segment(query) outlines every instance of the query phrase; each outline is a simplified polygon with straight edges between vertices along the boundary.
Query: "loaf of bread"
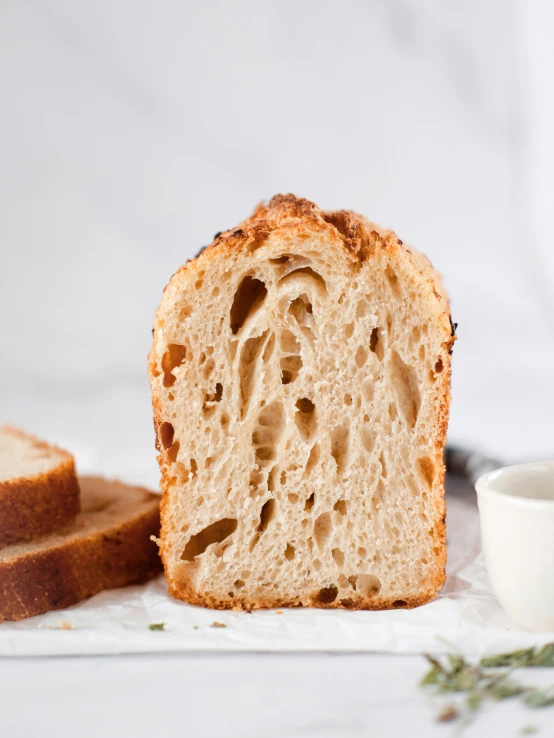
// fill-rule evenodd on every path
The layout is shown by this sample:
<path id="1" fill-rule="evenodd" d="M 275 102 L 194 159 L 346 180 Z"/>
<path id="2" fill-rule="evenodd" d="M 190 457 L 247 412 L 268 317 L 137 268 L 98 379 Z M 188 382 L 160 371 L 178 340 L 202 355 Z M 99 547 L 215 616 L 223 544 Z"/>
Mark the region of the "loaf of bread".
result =
<path id="1" fill-rule="evenodd" d="M 75 521 L 63 530 L 30 542 L 16 544 L 0 549 L 0 620 L 19 620 L 51 610 L 64 608 L 101 591 L 145 581 L 162 570 L 156 544 L 150 538 L 159 534 L 159 496 L 143 489 L 92 477 L 81 477 L 81 510 Z"/>
<path id="2" fill-rule="evenodd" d="M 0 546 L 23 540 L 28 540 L 50 532 L 71 522 L 79 511 L 79 489 L 73 457 L 67 452 L 39 440 L 16 428 L 4 427 L 0 429 Z"/>
<path id="3" fill-rule="evenodd" d="M 218 608 L 252 609 L 264 607 L 309 606 L 374 609 L 416 606 L 431 599 L 444 583 L 446 554 L 443 453 L 450 401 L 450 354 L 454 339 L 446 293 L 429 261 L 390 232 L 349 211 L 323 212 L 305 199 L 278 195 L 235 229 L 218 234 L 213 244 L 177 272 L 166 287 L 157 314 L 149 365 L 163 493 L 161 551 L 171 595 L 191 603 Z"/>

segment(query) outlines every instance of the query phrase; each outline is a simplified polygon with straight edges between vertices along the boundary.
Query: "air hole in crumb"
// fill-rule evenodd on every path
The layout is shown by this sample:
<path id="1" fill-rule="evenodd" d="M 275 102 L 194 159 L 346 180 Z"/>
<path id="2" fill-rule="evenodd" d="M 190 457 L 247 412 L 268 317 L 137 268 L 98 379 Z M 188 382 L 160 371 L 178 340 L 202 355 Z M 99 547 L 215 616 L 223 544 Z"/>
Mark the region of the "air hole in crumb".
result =
<path id="1" fill-rule="evenodd" d="M 420 559 L 420 561 L 424 566 L 428 565 L 428 559 L 427 559 L 423 557 L 423 558 Z"/>
<path id="2" fill-rule="evenodd" d="M 385 275 L 393 293 L 397 297 L 401 297 L 401 290 L 398 278 L 396 274 L 389 264 L 385 270 Z"/>
<path id="3" fill-rule="evenodd" d="M 419 343 L 421 336 L 421 332 L 419 326 L 414 326 L 412 330 L 412 335 L 413 339 L 416 344 Z"/>
<path id="4" fill-rule="evenodd" d="M 352 395 L 348 393 L 347 392 L 344 396 L 344 401 L 345 405 L 350 406 L 352 405 Z"/>
<path id="5" fill-rule="evenodd" d="M 245 584 L 244 580 L 238 579 L 234 582 L 233 587 L 236 589 L 241 589 Z"/>
<path id="6" fill-rule="evenodd" d="M 308 325 L 308 316 L 313 313 L 313 307 L 307 295 L 303 294 L 293 300 L 290 304 L 288 311 L 297 321 L 302 326 Z"/>
<path id="7" fill-rule="evenodd" d="M 297 339 L 295 335 L 289 329 L 284 329 L 280 335 L 280 346 L 283 351 L 288 354 L 296 354 L 300 349 L 300 344 Z"/>
<path id="8" fill-rule="evenodd" d="M 263 302 L 267 294 L 267 288 L 263 282 L 251 276 L 246 276 L 241 282 L 235 294 L 230 315 L 230 324 L 233 335 L 238 332 L 250 314 L 254 312 Z"/>
<path id="9" fill-rule="evenodd" d="M 197 469 L 198 469 L 197 463 L 195 459 L 191 459 L 190 462 L 191 472 L 193 476 L 197 473 Z"/>
<path id="10" fill-rule="evenodd" d="M 406 607 L 407 605 L 407 601 L 400 599 L 398 600 L 393 601 L 392 606 L 394 608 Z"/>
<path id="11" fill-rule="evenodd" d="M 315 493 L 311 493 L 309 497 L 307 499 L 304 506 L 304 510 L 307 511 L 311 510 L 313 508 L 315 500 Z"/>
<path id="12" fill-rule="evenodd" d="M 316 520 L 314 526 L 314 534 L 317 544 L 320 549 L 325 546 L 331 534 L 333 525 L 330 513 L 321 513 Z"/>
<path id="13" fill-rule="evenodd" d="M 356 591 L 357 587 L 357 582 L 358 578 L 356 575 L 352 575 L 348 577 L 348 581 L 350 584 L 353 590 Z"/>
<path id="14" fill-rule="evenodd" d="M 309 398 L 301 398 L 294 404 L 297 409 L 295 413 L 295 423 L 301 435 L 304 440 L 309 440 L 315 431 L 316 427 L 315 405 Z"/>
<path id="15" fill-rule="evenodd" d="M 295 548 L 292 544 L 287 544 L 284 554 L 286 560 L 293 560 L 295 557 Z"/>
<path id="16" fill-rule="evenodd" d="M 382 452 L 379 459 L 379 460 L 381 467 L 381 476 L 386 479 L 388 472 L 384 454 Z"/>
<path id="17" fill-rule="evenodd" d="M 436 362 L 435 367 L 435 373 L 438 374 L 442 372 L 444 367 L 443 364 L 442 359 L 440 359 Z"/>
<path id="18" fill-rule="evenodd" d="M 280 478 L 280 482 L 281 486 L 284 486 L 286 482 L 287 478 L 287 475 L 285 470 L 284 469 L 281 473 Z"/>
<path id="19" fill-rule="evenodd" d="M 341 499 L 339 499 L 334 505 L 333 509 L 337 512 L 342 516 L 346 516 L 347 512 L 347 505 L 345 500 Z"/>
<path id="20" fill-rule="evenodd" d="M 320 604 L 329 604 L 333 603 L 336 599 L 338 594 L 338 588 L 334 585 L 330 585 L 330 586 L 320 589 L 315 598 L 315 601 Z"/>
<path id="21" fill-rule="evenodd" d="M 354 331 L 354 323 L 349 323 L 345 328 L 345 336 L 347 339 L 351 337 L 353 335 Z"/>
<path id="22" fill-rule="evenodd" d="M 295 504 L 298 502 L 299 498 L 298 494 L 293 493 L 289 493 L 288 495 L 288 499 L 291 504 Z"/>
<path id="23" fill-rule="evenodd" d="M 366 300 L 360 300 L 357 305 L 356 312 L 356 318 L 359 319 L 369 314 L 370 310 L 369 305 Z"/>
<path id="24" fill-rule="evenodd" d="M 367 557 L 367 551 L 365 547 L 358 547 L 357 552 L 358 555 L 363 562 Z"/>
<path id="25" fill-rule="evenodd" d="M 350 609 L 354 607 L 354 601 L 350 598 L 345 598 L 340 600 L 340 604 L 346 609 Z"/>
<path id="26" fill-rule="evenodd" d="M 331 454 L 336 462 L 337 474 L 342 475 L 346 469 L 348 459 L 349 441 L 349 429 L 345 426 L 338 426 L 331 432 Z"/>
<path id="27" fill-rule="evenodd" d="M 396 405 L 393 403 L 389 403 L 388 409 L 389 417 L 390 420 L 393 421 L 397 418 L 398 415 Z"/>
<path id="28" fill-rule="evenodd" d="M 369 596 L 373 596 L 379 593 L 381 589 L 381 583 L 379 579 L 375 576 L 370 574 L 366 574 L 358 576 L 358 588 L 361 593 L 367 597 Z"/>
<path id="29" fill-rule="evenodd" d="M 313 562 L 313 568 L 317 571 L 319 572 L 321 570 L 322 566 L 322 564 L 320 560 L 319 559 L 315 559 Z"/>
<path id="30" fill-rule="evenodd" d="M 270 447 L 260 447 L 256 449 L 255 453 L 257 461 L 269 461 L 275 459 L 275 450 Z"/>
<path id="31" fill-rule="evenodd" d="M 430 490 L 432 488 L 435 474 L 435 467 L 432 461 L 429 457 L 425 456 L 419 458 L 417 462 L 419 471 L 422 477 Z"/>
<path id="32" fill-rule="evenodd" d="M 279 284 L 283 284 L 287 282 L 292 278 L 299 275 L 305 275 L 312 279 L 320 288 L 327 289 L 325 279 L 318 273 L 314 269 L 309 266 L 305 266 L 297 268 L 291 271 L 279 281 Z"/>
<path id="33" fill-rule="evenodd" d="M 305 469 L 304 476 L 308 476 L 313 470 L 317 464 L 319 460 L 320 456 L 320 447 L 318 443 L 315 443 L 310 452 L 306 465 Z"/>
<path id="34" fill-rule="evenodd" d="M 172 446 L 174 438 L 174 428 L 172 424 L 168 422 L 165 422 L 160 425 L 159 432 L 159 436 L 160 442 L 162 446 L 166 450 Z"/>
<path id="35" fill-rule="evenodd" d="M 370 340 L 370 349 L 377 357 L 381 361 L 384 356 L 384 348 L 383 341 L 380 329 L 376 327 L 372 329 Z"/>
<path id="36" fill-rule="evenodd" d="M 263 504 L 260 515 L 260 522 L 258 528 L 258 532 L 264 532 L 267 528 L 269 524 L 272 520 L 274 516 L 275 510 L 275 499 L 270 498 Z"/>
<path id="37" fill-rule="evenodd" d="M 222 413 L 220 421 L 222 426 L 224 426 L 228 424 L 229 420 L 229 418 L 227 414 L 226 413 Z"/>
<path id="38" fill-rule="evenodd" d="M 344 555 L 342 551 L 338 548 L 334 548 L 333 550 L 332 548 L 332 555 L 334 560 L 338 567 L 342 568 L 344 564 Z"/>
<path id="39" fill-rule="evenodd" d="M 419 349 L 418 356 L 419 354 L 419 359 L 422 361 L 424 361 L 426 354 L 426 352 L 425 345 L 422 344 Z"/>
<path id="40" fill-rule="evenodd" d="M 290 257 L 287 255 L 281 255 L 283 256 L 273 258 L 269 258 L 269 262 L 272 264 L 283 264 L 287 262 L 288 262 Z"/>
<path id="41" fill-rule="evenodd" d="M 396 402 L 404 419 L 411 429 L 415 426 L 421 404 L 421 397 L 415 369 L 405 364 L 397 352 L 393 351 L 391 355 L 390 368 L 390 374 L 394 393 L 396 398 Z"/>
<path id="42" fill-rule="evenodd" d="M 263 347 L 269 335 L 269 330 L 266 330 L 261 336 L 251 337 L 245 341 L 241 351 L 239 366 L 240 394 L 241 394 L 240 419 L 244 418 L 250 402 L 252 392 L 252 388 L 256 375 L 256 365 Z"/>
<path id="43" fill-rule="evenodd" d="M 172 387 L 176 380 L 176 378 L 173 371 L 183 363 L 187 357 L 187 349 L 185 346 L 177 344 L 168 344 L 166 352 L 162 356 L 161 366 L 164 376 L 163 383 L 165 387 Z"/>
<path id="44" fill-rule="evenodd" d="M 192 536 L 187 543 L 180 559 L 186 561 L 191 561 L 198 556 L 204 553 L 209 546 L 216 543 L 221 543 L 231 535 L 237 529 L 237 519 L 225 518 L 208 526 L 198 533 Z"/>
<path id="45" fill-rule="evenodd" d="M 367 360 L 367 353 L 365 349 L 361 346 L 359 346 L 356 352 L 355 361 L 358 367 L 361 368 L 363 367 Z"/>
<path id="46" fill-rule="evenodd" d="M 303 365 L 301 356 L 297 355 L 290 356 L 285 356 L 280 359 L 281 375 L 281 380 L 282 384 L 289 384 L 295 381 Z"/>

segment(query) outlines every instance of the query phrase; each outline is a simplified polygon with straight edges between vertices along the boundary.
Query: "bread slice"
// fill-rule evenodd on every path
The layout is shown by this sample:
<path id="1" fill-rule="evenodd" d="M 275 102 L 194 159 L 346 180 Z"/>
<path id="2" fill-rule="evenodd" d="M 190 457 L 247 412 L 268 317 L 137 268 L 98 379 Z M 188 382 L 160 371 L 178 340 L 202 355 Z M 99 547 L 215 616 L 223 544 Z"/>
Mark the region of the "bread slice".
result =
<path id="1" fill-rule="evenodd" d="M 12 427 L 1 427 L 0 432 L 0 546 L 23 540 L 28 540 L 50 532 L 71 522 L 79 511 L 79 487 L 75 471 L 74 460 L 71 454 Z"/>
<path id="2" fill-rule="evenodd" d="M 443 453 L 450 400 L 450 354 L 454 339 L 446 293 L 428 260 L 389 232 L 348 211 L 324 213 L 310 202 L 288 195 L 278 196 L 235 229 L 218 235 L 213 244 L 175 274 L 165 289 L 157 314 L 149 366 L 163 490 L 161 552 L 171 594 L 188 602 L 219 608 L 310 606 L 375 609 L 416 606 L 431 599 L 444 582 L 446 557 Z"/>
<path id="3" fill-rule="evenodd" d="M 147 580 L 162 569 L 156 545 L 150 538 L 159 534 L 159 496 L 140 488 L 92 477 L 82 477 L 80 481 L 82 494 L 82 511 L 75 522 L 61 532 L 51 534 L 33 542 L 17 544 L 0 549 L 0 620 L 19 620 L 51 610 L 64 608 L 101 591 Z"/>

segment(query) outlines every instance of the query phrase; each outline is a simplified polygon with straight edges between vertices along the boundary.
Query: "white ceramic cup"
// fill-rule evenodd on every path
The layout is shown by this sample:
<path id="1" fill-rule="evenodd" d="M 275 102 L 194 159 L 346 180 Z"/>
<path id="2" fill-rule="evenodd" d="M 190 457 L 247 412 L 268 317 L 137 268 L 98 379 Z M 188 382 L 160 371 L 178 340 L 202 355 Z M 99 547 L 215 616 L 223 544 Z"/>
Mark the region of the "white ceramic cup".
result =
<path id="1" fill-rule="evenodd" d="M 545 462 L 506 467 L 486 474 L 476 481 L 480 517 L 483 553 L 493 589 L 500 603 L 513 620 L 527 630 L 545 632 L 554 631 L 554 462 Z"/>

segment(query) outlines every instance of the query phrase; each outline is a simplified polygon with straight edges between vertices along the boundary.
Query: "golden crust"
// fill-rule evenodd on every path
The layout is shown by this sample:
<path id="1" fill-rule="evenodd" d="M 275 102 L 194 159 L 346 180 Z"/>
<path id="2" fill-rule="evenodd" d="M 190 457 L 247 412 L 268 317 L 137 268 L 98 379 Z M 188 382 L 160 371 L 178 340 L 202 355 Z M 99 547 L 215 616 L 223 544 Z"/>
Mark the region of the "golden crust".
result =
<path id="1" fill-rule="evenodd" d="M 18 429 L 10 427 L 3 427 L 0 432 L 27 440 L 36 448 L 47 453 L 56 452 L 61 458 L 60 463 L 49 472 L 27 477 L 18 478 L 0 483 L 0 547 L 19 541 L 30 540 L 53 531 L 70 523 L 80 511 L 79 496 L 80 492 L 73 457 L 67 452 L 40 440 Z"/>
<path id="2" fill-rule="evenodd" d="M 44 549 L 35 548 L 31 551 L 0 562 L 0 620 L 19 620 L 53 610 L 65 608 L 101 591 L 146 581 L 160 572 L 162 568 L 156 545 L 150 538 L 159 534 L 159 496 L 143 490 L 151 499 L 149 509 L 139 514 L 130 513 L 128 519 L 113 526 L 75 537 L 72 525 L 67 530 L 68 539 Z"/>
<path id="3" fill-rule="evenodd" d="M 440 397 L 435 463 L 441 495 L 437 500 L 434 536 L 438 553 L 436 575 L 429 577 L 427 589 L 412 597 L 394 601 L 381 598 L 340 600 L 325 604 L 315 598 L 307 603 L 262 595 L 254 601 L 235 596 L 223 601 L 195 590 L 191 582 L 173 579 L 165 553 L 163 532 L 170 528 L 168 485 L 171 477 L 163 453 L 158 456 L 162 479 L 161 524 L 160 553 L 168 581 L 168 591 L 174 597 L 191 604 L 218 609 L 246 610 L 306 606 L 334 609 L 378 610 L 416 607 L 432 600 L 444 584 L 446 576 L 446 508 L 444 498 L 444 476 L 443 449 L 446 442 L 450 403 L 451 363 L 450 358 L 456 337 L 451 318 L 448 299 L 439 275 L 425 256 L 404 244 L 392 230 L 383 229 L 356 213 L 344 210 L 329 212 L 321 211 L 314 203 L 291 194 L 274 196 L 269 202 L 258 205 L 251 216 L 234 229 L 217 234 L 213 242 L 202 250 L 195 259 L 189 261 L 174 274 L 164 291 L 176 280 L 180 280 L 185 272 L 205 269 L 212 259 L 216 259 L 225 251 L 241 249 L 253 252 L 263 244 L 269 234 L 277 230 L 282 230 L 293 236 L 326 231 L 339 236 L 346 252 L 354 263 L 362 264 L 378 249 L 384 249 L 400 258 L 408 259 L 411 266 L 421 277 L 437 306 L 437 319 L 444 331 L 448 360 L 437 380 Z M 154 390 L 152 395 L 154 424 L 157 436 L 159 427 L 162 422 L 160 402 Z M 148 366 L 152 389 L 157 372 L 154 346 L 149 355 Z M 158 326 L 156 321 L 154 335 Z"/>

